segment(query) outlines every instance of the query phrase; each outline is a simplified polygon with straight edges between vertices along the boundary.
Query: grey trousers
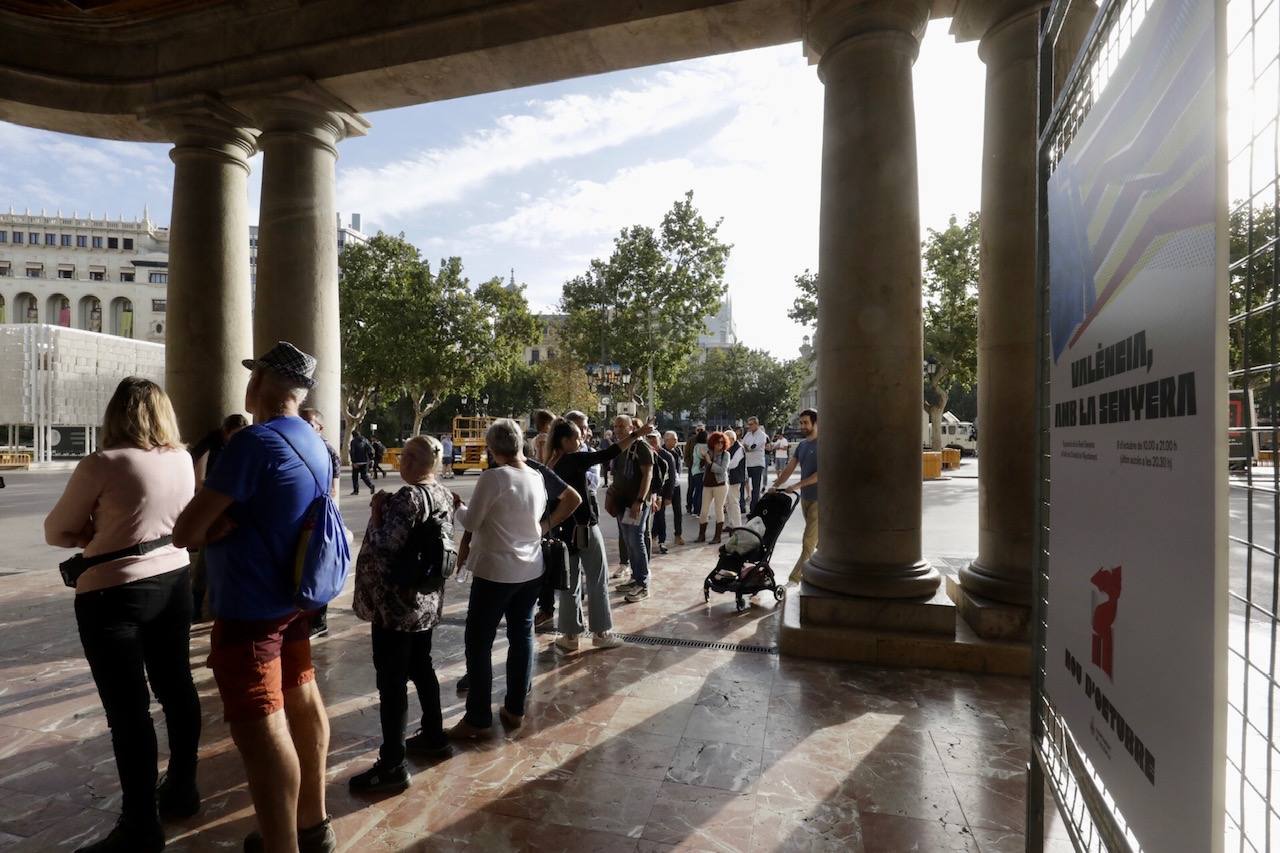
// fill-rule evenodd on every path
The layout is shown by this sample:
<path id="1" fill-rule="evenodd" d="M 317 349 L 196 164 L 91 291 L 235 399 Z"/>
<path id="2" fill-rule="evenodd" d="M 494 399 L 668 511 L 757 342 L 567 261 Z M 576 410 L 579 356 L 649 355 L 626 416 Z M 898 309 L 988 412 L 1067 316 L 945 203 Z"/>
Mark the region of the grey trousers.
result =
<path id="1" fill-rule="evenodd" d="M 605 542 L 598 525 L 590 527 L 590 537 L 587 549 L 570 554 L 570 590 L 558 590 L 557 629 L 562 634 L 580 635 L 584 630 L 581 599 L 586 596 L 590 630 L 594 633 L 602 633 L 612 630 L 612 619 L 607 585 L 608 578 Z"/>

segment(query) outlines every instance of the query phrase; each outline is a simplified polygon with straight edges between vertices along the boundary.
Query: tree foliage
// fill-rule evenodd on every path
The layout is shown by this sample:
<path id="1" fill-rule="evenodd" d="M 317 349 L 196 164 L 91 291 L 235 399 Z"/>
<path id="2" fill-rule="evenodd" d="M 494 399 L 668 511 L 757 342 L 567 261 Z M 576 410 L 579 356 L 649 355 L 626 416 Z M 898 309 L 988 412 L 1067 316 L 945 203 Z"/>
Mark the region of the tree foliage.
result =
<path id="1" fill-rule="evenodd" d="M 564 283 L 560 308 L 567 317 L 562 333 L 565 344 L 580 364 L 603 361 L 621 364 L 633 375 L 632 394 L 641 391 L 648 366 L 652 366 L 657 386 L 666 388 L 696 351 L 706 316 L 717 313 L 726 291 L 724 268 L 731 246 L 718 240 L 719 220 L 709 223 L 695 207 L 691 190 L 667 212 L 658 228 L 636 224 L 623 230 L 616 239 L 608 260 L 594 259 L 584 273 Z M 656 401 L 648 401 L 651 412 Z"/>
<path id="2" fill-rule="evenodd" d="M 795 276 L 794 281 L 799 292 L 787 314 L 790 319 L 803 326 L 810 327 L 816 327 L 817 322 L 818 296 L 817 288 L 818 284 L 817 274 L 805 269 L 803 273 Z"/>
<path id="3" fill-rule="evenodd" d="M 779 429 L 794 417 L 805 375 L 804 366 L 800 359 L 778 360 L 767 351 L 751 349 L 740 343 L 729 347 L 708 350 L 705 361 L 690 363 L 666 389 L 663 396 L 668 406 L 677 411 L 687 411 L 712 423 L 734 423 L 754 415 L 771 431 Z"/>
<path id="4" fill-rule="evenodd" d="M 930 229 L 923 245 L 924 279 L 924 354 L 936 363 L 936 371 L 925 377 L 924 408 L 931 418 L 931 447 L 941 448 L 941 418 L 953 389 L 971 390 L 977 377 L 978 293 L 979 271 L 979 221 L 977 213 L 970 213 L 962 225 L 953 214 L 946 229 L 940 230 Z"/>
<path id="5" fill-rule="evenodd" d="M 562 348 L 556 350 L 551 357 L 535 366 L 545 388 L 542 405 L 558 414 L 573 410 L 579 410 L 595 418 L 599 399 L 593 388 L 582 362 L 578 361 L 570 351 Z"/>
<path id="6" fill-rule="evenodd" d="M 458 257 L 443 259 L 435 275 L 415 247 L 402 237 L 379 234 L 364 245 L 349 246 L 340 256 L 340 294 L 343 332 L 344 404 L 349 430 L 358 429 L 376 398 L 388 403 L 407 396 L 413 411 L 412 435 L 419 433 L 423 420 L 451 394 L 476 393 L 488 383 L 504 380 L 521 364 L 524 346 L 536 340 L 536 324 L 521 290 L 504 288 L 500 279 L 488 281 L 472 289 Z"/>

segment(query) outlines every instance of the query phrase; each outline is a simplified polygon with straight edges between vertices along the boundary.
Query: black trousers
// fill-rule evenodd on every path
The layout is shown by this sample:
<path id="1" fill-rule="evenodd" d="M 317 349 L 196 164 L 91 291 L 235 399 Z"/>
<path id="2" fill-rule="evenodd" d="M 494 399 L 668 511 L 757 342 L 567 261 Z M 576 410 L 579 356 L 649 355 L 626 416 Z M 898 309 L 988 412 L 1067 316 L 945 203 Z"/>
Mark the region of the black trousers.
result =
<path id="1" fill-rule="evenodd" d="M 149 684 L 164 712 L 170 753 L 168 772 L 174 779 L 194 779 L 201 725 L 200 702 L 192 680 L 189 657 L 192 594 L 187 567 L 158 576 L 75 596 L 75 613 L 82 644 L 107 717 L 123 795 L 122 812 L 126 821 L 144 823 L 156 822 L 157 740 L 150 712 Z"/>
<path id="2" fill-rule="evenodd" d="M 448 742 L 443 730 L 439 684 L 431 659 L 432 631 L 408 632 L 389 629 L 372 624 L 372 649 L 380 706 L 379 710 L 383 741 L 380 750 L 380 760 L 390 764 L 400 764 L 406 757 L 405 745 L 408 705 L 407 683 L 414 682 L 422 712 L 421 731 L 434 743 L 442 745 Z"/>
<path id="3" fill-rule="evenodd" d="M 674 488 L 670 505 L 674 526 L 675 536 L 683 537 L 683 507 L 681 501 L 681 487 L 677 484 Z M 652 529 L 660 544 L 665 544 L 667 537 L 666 507 L 652 516 Z"/>
<path id="4" fill-rule="evenodd" d="M 372 493 L 375 488 L 368 475 L 368 463 L 352 463 L 352 480 L 353 492 L 358 494 L 359 490 L 359 484 L 362 479 Z"/>

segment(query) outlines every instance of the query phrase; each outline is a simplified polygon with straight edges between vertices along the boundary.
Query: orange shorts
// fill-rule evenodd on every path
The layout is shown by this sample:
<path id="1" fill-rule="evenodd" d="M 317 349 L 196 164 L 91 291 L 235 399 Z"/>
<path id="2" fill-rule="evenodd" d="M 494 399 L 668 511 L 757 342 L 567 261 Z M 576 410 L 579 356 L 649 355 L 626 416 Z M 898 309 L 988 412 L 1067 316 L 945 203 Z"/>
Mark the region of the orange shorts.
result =
<path id="1" fill-rule="evenodd" d="M 224 719 L 230 723 L 262 719 L 284 708 L 284 692 L 314 680 L 315 672 L 311 659 L 309 637 L 312 614 L 299 612 L 274 620 L 253 621 L 215 620 L 212 628 L 210 653 L 206 664 L 212 669 L 224 707 Z"/>

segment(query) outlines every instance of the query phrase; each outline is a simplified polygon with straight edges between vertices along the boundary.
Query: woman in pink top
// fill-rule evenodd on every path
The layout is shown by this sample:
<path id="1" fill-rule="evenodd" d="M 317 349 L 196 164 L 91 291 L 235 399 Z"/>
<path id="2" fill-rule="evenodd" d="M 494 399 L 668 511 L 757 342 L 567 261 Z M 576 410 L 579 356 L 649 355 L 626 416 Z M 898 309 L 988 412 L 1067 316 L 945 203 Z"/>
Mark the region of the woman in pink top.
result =
<path id="1" fill-rule="evenodd" d="M 194 493 L 193 461 L 180 442 L 173 407 L 161 388 L 149 380 L 133 377 L 121 381 L 105 411 L 101 449 L 80 461 L 58 502 L 45 521 L 46 541 L 53 546 L 82 549 L 89 566 L 76 580 L 75 614 L 82 644 L 108 720 L 123 796 L 121 817 L 110 835 L 80 850 L 92 853 L 162 851 L 166 840 L 158 817 L 193 816 L 201 805 L 195 779 L 201 710 L 189 667 L 189 636 L 192 608 L 187 552 L 167 544 L 175 521 Z M 150 715 L 148 682 L 165 714 L 170 756 L 167 773 L 157 786 L 157 740 Z M 96 563 L 94 559 L 128 550 L 135 553 Z"/>

